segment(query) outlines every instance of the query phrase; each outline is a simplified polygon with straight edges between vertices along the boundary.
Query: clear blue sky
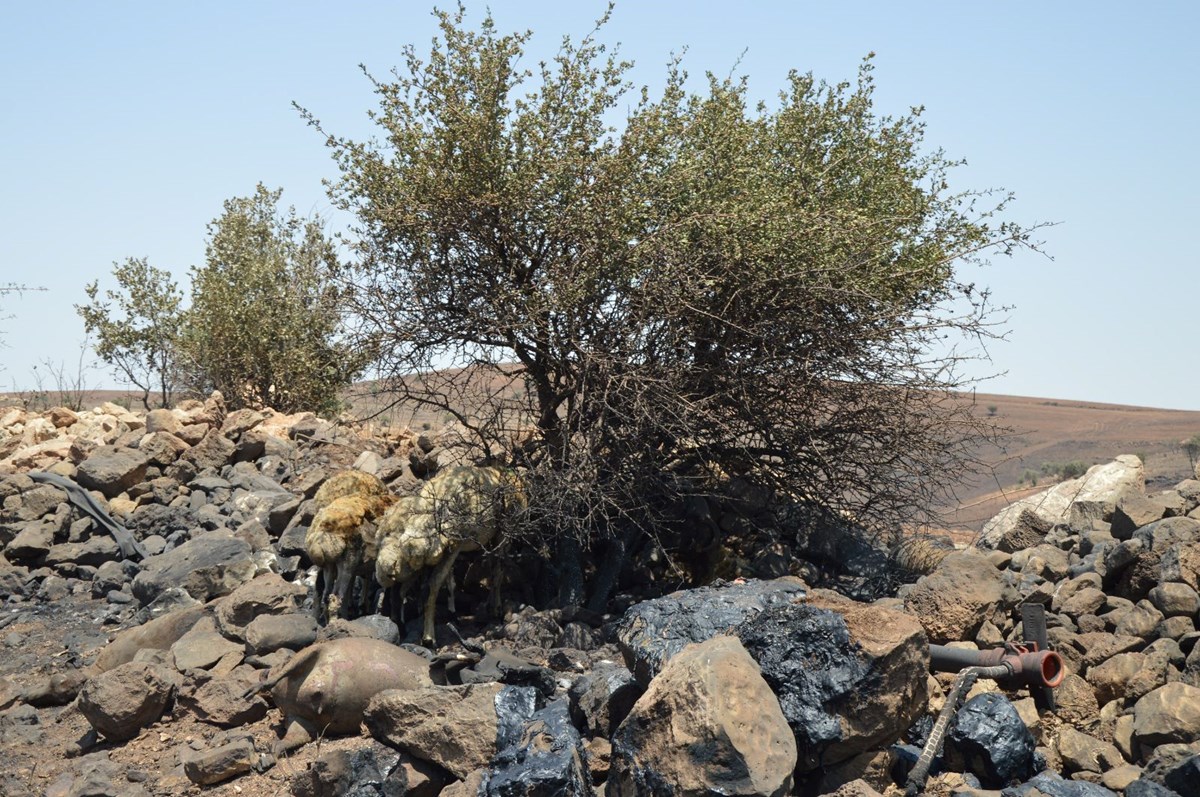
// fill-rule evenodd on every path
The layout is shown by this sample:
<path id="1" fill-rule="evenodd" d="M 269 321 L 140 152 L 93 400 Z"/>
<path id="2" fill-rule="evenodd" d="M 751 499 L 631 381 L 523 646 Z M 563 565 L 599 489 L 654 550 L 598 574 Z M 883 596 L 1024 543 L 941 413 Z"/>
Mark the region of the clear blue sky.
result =
<path id="1" fill-rule="evenodd" d="M 1200 410 L 1200 295 L 1195 242 L 1200 178 L 1195 143 L 1200 103 L 1195 42 L 1200 6 L 1192 2 L 1126 3 L 806 2 L 622 1 L 604 37 L 637 63 L 634 80 L 656 86 L 670 52 L 687 48 L 684 65 L 697 78 L 708 70 L 724 76 L 739 62 L 755 96 L 772 97 L 792 67 L 832 81 L 853 78 L 861 57 L 875 50 L 879 109 L 889 113 L 925 104 L 929 143 L 970 161 L 955 177 L 958 188 L 1001 186 L 1017 192 L 1014 219 L 1061 222 L 1043 236 L 1053 261 L 1033 255 L 1001 260 L 974 278 L 1011 306 L 1009 342 L 993 344 L 991 372 L 1008 372 L 980 387 L 989 392 Z M 0 298 L 4 310 L 1 388 L 31 387 L 33 366 L 48 360 L 74 369 L 84 329 L 72 306 L 84 300 L 82 285 L 95 278 L 109 285 L 112 262 L 142 255 L 186 280 L 187 267 L 203 259 L 205 227 L 228 197 L 249 195 L 257 182 L 284 189 L 284 202 L 336 223 L 320 181 L 336 174 L 321 141 L 290 106 L 295 100 L 315 113 L 333 133 L 366 136 L 373 95 L 357 64 L 381 74 L 398 64 L 404 43 L 425 51 L 435 28 L 425 2 L 0 3 L 0 281 L 45 286 L 48 291 Z M 529 63 L 554 51 L 562 35 L 583 36 L 603 9 L 601 2 L 490 0 L 500 30 L 534 29 Z M 105 371 L 88 375 L 92 385 L 115 384 Z M 471 2 L 468 16 L 478 22 L 486 5 Z"/>

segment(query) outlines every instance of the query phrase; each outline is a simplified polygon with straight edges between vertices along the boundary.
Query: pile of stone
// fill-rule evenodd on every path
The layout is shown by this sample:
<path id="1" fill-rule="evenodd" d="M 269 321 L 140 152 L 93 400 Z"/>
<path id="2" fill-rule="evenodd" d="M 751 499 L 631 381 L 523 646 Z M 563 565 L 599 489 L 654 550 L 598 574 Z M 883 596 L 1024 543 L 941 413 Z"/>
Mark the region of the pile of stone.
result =
<path id="1" fill-rule="evenodd" d="M 1127 456 L 1008 508 L 985 528 L 978 547 L 947 555 L 931 573 L 893 597 L 866 603 L 808 587 L 795 577 L 718 583 L 635 604 L 620 617 L 523 608 L 479 636 L 434 652 L 403 643 L 417 634 L 377 615 L 318 628 L 303 541 L 314 491 L 333 470 L 353 463 L 398 488 L 437 469 L 438 442 L 408 432 L 363 436 L 309 416 L 247 410 L 226 413 L 219 395 L 144 415 L 108 405 L 87 413 L 11 411 L 0 415 L 0 633 L 64 605 L 120 632 L 107 645 L 72 634 L 62 658 L 0 678 L 0 761 L 43 747 L 41 794 L 183 794 L 199 786 L 217 793 L 488 795 L 898 794 L 925 743 L 954 676 L 929 674 L 929 643 L 988 649 L 1025 640 L 1019 607 L 1030 602 L 1046 606 L 1050 641 L 1069 669 L 1052 710 L 1039 711 L 1032 696 L 981 679 L 967 694 L 934 761 L 928 791 L 1063 795 L 1192 795 L 1200 754 L 1200 480 L 1147 497 L 1140 462 Z M 145 556 L 126 556 L 110 532 L 57 485 L 29 477 L 29 471 L 55 474 L 80 485 L 135 537 Z M 123 764 L 119 750 L 141 744 L 160 753 L 150 769 Z M 87 737 L 58 744 L 48 726 L 86 727 Z M 13 794 L 17 776 L 0 766 L 0 788 Z"/>

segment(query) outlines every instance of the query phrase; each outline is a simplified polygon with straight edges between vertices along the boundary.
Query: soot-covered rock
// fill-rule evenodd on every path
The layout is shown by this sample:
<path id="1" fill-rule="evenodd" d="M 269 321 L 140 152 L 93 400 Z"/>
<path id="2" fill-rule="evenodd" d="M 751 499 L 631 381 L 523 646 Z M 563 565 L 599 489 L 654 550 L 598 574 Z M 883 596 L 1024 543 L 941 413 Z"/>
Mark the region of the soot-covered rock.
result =
<path id="1" fill-rule="evenodd" d="M 333 749 L 318 756 L 307 769 L 294 775 L 291 782 L 291 793 L 297 797 L 340 797 L 345 794 L 360 797 L 403 797 L 407 795 L 436 794 L 447 779 L 444 773 L 427 763 L 410 760 L 395 750 L 372 740 L 366 746 L 349 749 Z"/>
<path id="2" fill-rule="evenodd" d="M 518 739 L 497 755 L 480 791 L 486 797 L 574 797 L 592 794 L 589 774 L 585 764 L 580 733 L 571 723 L 566 702 L 561 700 L 553 702 L 532 716 Z"/>
<path id="3" fill-rule="evenodd" d="M 669 659 L 689 644 L 705 641 L 719 634 L 728 633 L 748 618 L 771 606 L 786 604 L 805 596 L 806 589 L 802 582 L 792 577 L 768 581 L 749 581 L 738 584 L 722 584 L 678 592 L 632 606 L 621 619 L 618 630 L 618 642 L 627 665 L 644 687 L 658 674 Z"/>
<path id="4" fill-rule="evenodd" d="M 1164 785 L 1183 797 L 1200 797 L 1200 755 L 1193 755 L 1168 770 L 1163 777 Z"/>
<path id="5" fill-rule="evenodd" d="M 847 601 L 830 602 L 819 600 L 815 605 L 793 604 L 768 608 L 737 629 L 743 644 L 762 669 L 763 676 L 776 695 L 796 738 L 799 758 L 798 770 L 803 772 L 843 761 L 865 751 L 894 742 L 925 708 L 928 660 L 924 633 L 914 618 L 888 610 Z"/>
<path id="6" fill-rule="evenodd" d="M 1125 797 L 1178 797 L 1176 792 L 1160 784 L 1145 778 L 1141 778 L 1129 784 L 1124 791 Z"/>
<path id="7" fill-rule="evenodd" d="M 958 712 L 946 738 L 945 754 L 952 767 L 976 774 L 986 788 L 1001 788 L 1017 780 L 1023 780 L 1033 775 L 1035 741 L 1014 707 L 1002 694 L 989 692 L 978 695 L 967 702 Z"/>

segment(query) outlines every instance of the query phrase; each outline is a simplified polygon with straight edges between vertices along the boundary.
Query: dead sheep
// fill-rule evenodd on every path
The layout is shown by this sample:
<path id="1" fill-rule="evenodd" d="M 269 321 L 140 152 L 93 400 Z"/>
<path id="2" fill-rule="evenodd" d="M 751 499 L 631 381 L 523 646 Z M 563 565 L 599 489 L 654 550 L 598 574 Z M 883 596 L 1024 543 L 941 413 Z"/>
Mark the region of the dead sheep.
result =
<path id="1" fill-rule="evenodd" d="M 392 509 L 394 516 L 383 523 L 387 531 L 379 535 L 375 573 L 379 585 L 394 590 L 393 613 L 397 612 L 399 602 L 408 586 L 425 571 L 432 568 L 424 610 L 422 639 L 428 646 L 434 643 L 435 609 L 438 594 L 452 572 L 455 560 L 460 553 L 479 550 L 498 539 L 503 525 L 512 521 L 526 507 L 526 499 L 519 479 L 513 471 L 496 467 L 456 466 L 440 472 L 423 486 L 418 495 Z"/>
<path id="2" fill-rule="evenodd" d="M 317 512 L 305 536 L 305 544 L 310 560 L 322 570 L 322 581 L 315 604 L 318 618 L 347 617 L 354 610 L 349 599 L 357 576 L 366 573 L 368 583 L 376 555 L 376 521 L 396 499 L 389 492 L 382 495 L 345 495 L 335 498 Z"/>
<path id="3" fill-rule="evenodd" d="M 366 706 L 374 695 L 387 689 L 418 689 L 432 685 L 427 661 L 414 653 L 380 640 L 360 637 L 339 639 L 317 644 L 300 651 L 285 663 L 274 668 L 258 683 L 244 693 L 243 699 L 248 700 L 263 692 L 269 692 L 274 703 L 285 715 L 285 736 L 276 746 L 276 755 L 327 734 L 352 734 L 358 732 Z"/>

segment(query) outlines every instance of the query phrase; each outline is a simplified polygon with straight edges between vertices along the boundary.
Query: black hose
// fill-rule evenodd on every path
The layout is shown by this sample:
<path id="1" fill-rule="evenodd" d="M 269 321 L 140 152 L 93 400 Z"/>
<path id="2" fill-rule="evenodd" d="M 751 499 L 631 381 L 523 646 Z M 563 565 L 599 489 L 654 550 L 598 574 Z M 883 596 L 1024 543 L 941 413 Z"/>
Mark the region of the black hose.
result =
<path id="1" fill-rule="evenodd" d="M 119 523 L 82 487 L 70 479 L 54 473 L 32 471 L 26 474 L 35 483 L 50 484 L 66 492 L 70 503 L 92 518 L 100 526 L 111 534 L 121 551 L 123 557 L 127 559 L 139 558 L 145 560 L 150 555 L 144 546 L 134 538 L 132 534 Z"/>
<path id="2" fill-rule="evenodd" d="M 906 782 L 905 797 L 916 797 L 923 789 L 934 759 L 940 750 L 951 720 L 957 711 L 959 703 L 976 679 L 980 677 L 999 679 L 1013 676 L 1013 670 L 1007 663 L 988 667 L 976 666 L 967 668 L 961 671 L 947 696 L 945 704 L 932 728 L 928 739 Z"/>

